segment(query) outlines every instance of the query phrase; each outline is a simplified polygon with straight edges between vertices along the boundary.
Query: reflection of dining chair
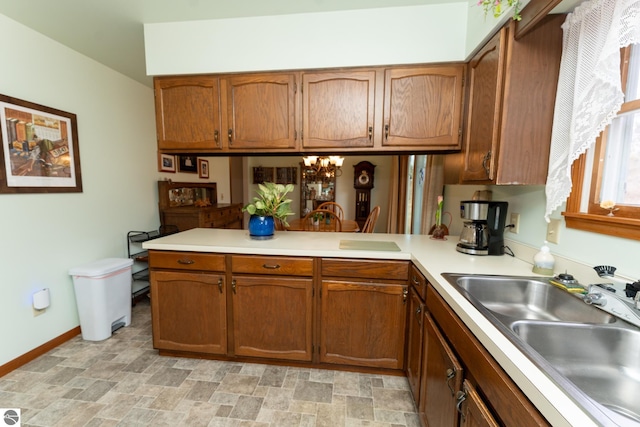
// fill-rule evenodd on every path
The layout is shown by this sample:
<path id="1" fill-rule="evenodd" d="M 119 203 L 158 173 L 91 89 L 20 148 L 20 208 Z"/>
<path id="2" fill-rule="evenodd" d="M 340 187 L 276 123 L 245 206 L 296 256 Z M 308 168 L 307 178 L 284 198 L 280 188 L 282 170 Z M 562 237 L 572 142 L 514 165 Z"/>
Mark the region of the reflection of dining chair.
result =
<path id="1" fill-rule="evenodd" d="M 362 233 L 373 233 L 380 211 L 380 206 L 375 206 L 371 211 L 368 216 L 362 230 Z"/>
<path id="2" fill-rule="evenodd" d="M 303 226 L 305 231 L 335 231 L 339 232 L 342 231 L 342 221 L 336 214 L 334 211 L 323 209 L 316 209 L 309 212 L 303 219 Z"/>
<path id="3" fill-rule="evenodd" d="M 282 220 L 278 218 L 274 218 L 274 222 L 275 230 L 284 231 L 288 229 L 284 226 L 284 224 Z"/>
<path id="4" fill-rule="evenodd" d="M 321 204 L 315 209 L 321 209 L 330 210 L 336 213 L 336 214 L 340 219 L 341 221 L 344 220 L 344 212 L 342 206 L 335 202 L 325 202 Z"/>

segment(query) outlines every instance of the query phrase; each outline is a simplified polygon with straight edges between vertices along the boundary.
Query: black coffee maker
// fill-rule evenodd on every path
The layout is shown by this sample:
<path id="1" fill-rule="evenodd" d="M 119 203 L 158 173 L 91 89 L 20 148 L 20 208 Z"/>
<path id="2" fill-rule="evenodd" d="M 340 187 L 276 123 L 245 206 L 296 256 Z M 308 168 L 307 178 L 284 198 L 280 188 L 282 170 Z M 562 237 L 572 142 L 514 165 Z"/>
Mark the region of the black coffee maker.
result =
<path id="1" fill-rule="evenodd" d="M 496 201 L 473 200 L 471 201 L 462 201 L 460 207 L 460 214 L 464 222 L 459 242 L 456 247 L 456 250 L 463 253 L 475 255 L 504 255 L 504 232 L 508 206 L 508 202 Z"/>

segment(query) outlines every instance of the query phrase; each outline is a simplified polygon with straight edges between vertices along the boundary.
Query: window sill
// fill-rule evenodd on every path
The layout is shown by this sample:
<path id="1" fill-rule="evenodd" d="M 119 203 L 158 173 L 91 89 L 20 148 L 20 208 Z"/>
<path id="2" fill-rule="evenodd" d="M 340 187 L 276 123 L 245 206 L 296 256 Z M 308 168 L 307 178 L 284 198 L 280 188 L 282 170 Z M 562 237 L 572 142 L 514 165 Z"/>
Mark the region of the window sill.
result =
<path id="1" fill-rule="evenodd" d="M 565 218 L 567 228 L 577 229 L 624 238 L 636 240 L 640 240 L 640 220 L 631 218 L 621 217 L 610 217 L 603 215 L 598 215 L 583 213 L 562 212 L 562 214 Z"/>

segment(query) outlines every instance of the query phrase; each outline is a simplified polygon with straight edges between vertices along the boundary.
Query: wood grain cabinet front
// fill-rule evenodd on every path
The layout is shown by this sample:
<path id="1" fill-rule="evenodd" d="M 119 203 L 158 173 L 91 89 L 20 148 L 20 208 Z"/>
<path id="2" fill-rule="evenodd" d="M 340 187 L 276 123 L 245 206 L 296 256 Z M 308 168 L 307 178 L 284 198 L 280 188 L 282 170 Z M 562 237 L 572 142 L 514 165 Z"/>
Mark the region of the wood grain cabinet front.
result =
<path id="1" fill-rule="evenodd" d="M 169 152 L 209 152 L 221 149 L 220 130 L 220 113 L 219 78 L 215 76 L 154 77 L 154 85 L 158 150 Z"/>
<path id="2" fill-rule="evenodd" d="M 381 368 L 404 369 L 405 339 L 405 330 L 408 300 L 408 280 L 409 263 L 404 261 L 322 258 L 321 263 L 320 326 L 320 362 Z"/>
<path id="3" fill-rule="evenodd" d="M 564 15 L 549 15 L 534 29 L 518 40 L 514 39 L 515 20 L 504 27 L 472 58 L 468 65 L 469 85 L 468 103 L 462 166 L 459 176 L 460 183 L 522 184 L 539 185 L 545 184 L 547 174 L 553 115 L 562 47 L 562 34 L 561 25 L 564 21 Z"/>
<path id="4" fill-rule="evenodd" d="M 152 270 L 150 276 L 151 303 L 154 347 L 161 350 L 170 350 L 224 355 L 227 351 L 226 290 L 224 274 L 181 271 L 180 272 Z"/>
<path id="5" fill-rule="evenodd" d="M 373 134 L 376 126 L 374 122 L 376 75 L 375 70 L 361 71 L 332 71 L 303 74 L 302 106 L 303 128 L 303 149 L 328 148 L 373 147 L 374 143 Z"/>
<path id="6" fill-rule="evenodd" d="M 231 306 L 233 322 L 233 351 L 236 356 L 241 356 L 302 361 L 311 361 L 313 356 L 312 350 L 313 330 L 313 259 L 304 257 L 256 256 L 232 255 L 231 260 L 232 269 L 231 288 Z"/>
<path id="7" fill-rule="evenodd" d="M 384 111 L 382 129 L 382 149 L 405 147 L 451 150 L 460 148 L 462 132 L 461 124 L 463 96 L 464 64 L 443 66 L 428 66 L 408 68 L 390 68 L 385 70 L 384 85 Z"/>
<path id="8" fill-rule="evenodd" d="M 293 151 L 296 147 L 297 136 L 296 115 L 297 104 L 296 89 L 297 74 L 282 72 L 278 73 L 252 74 L 242 74 L 226 76 L 221 79 L 222 121 L 224 128 L 224 147 L 226 151 L 264 150 L 269 151 Z"/>

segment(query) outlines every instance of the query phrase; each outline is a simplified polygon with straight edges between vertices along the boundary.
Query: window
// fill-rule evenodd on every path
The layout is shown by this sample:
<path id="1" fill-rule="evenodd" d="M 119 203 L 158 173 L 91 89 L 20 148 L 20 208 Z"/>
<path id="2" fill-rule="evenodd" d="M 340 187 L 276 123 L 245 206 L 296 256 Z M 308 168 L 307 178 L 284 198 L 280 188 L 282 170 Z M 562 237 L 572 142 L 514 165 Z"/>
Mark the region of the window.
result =
<path id="1" fill-rule="evenodd" d="M 574 186 L 567 202 L 567 210 L 564 214 L 568 227 L 640 240 L 640 44 L 636 44 L 621 50 L 621 66 L 622 86 L 625 93 L 625 101 L 613 122 L 600 136 L 594 149 L 582 156 L 573 166 L 573 178 Z M 612 216 L 608 216 L 609 211 L 600 206 L 603 201 L 611 201 L 615 203 L 615 210 Z"/>

